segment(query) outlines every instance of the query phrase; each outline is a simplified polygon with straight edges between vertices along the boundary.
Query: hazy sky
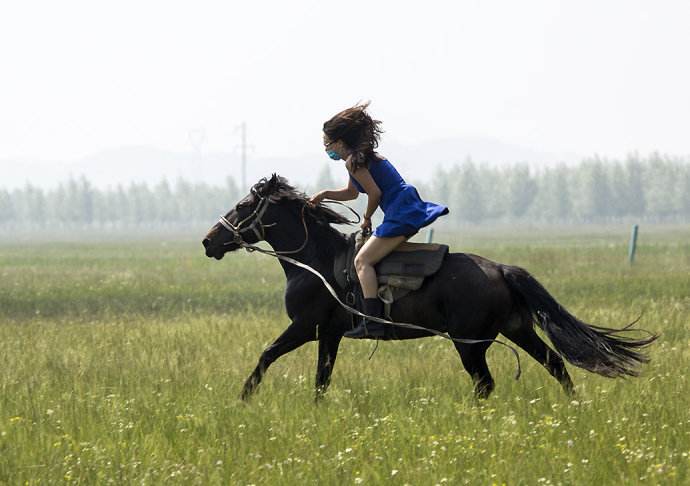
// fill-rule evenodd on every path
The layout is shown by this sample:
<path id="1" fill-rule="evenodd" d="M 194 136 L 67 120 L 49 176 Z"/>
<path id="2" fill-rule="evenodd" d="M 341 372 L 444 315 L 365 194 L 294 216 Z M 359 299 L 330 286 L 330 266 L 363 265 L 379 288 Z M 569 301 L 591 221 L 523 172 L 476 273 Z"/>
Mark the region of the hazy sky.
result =
<path id="1" fill-rule="evenodd" d="M 189 129 L 203 128 L 206 134 L 205 151 L 231 151 L 240 139 L 234 128 L 245 119 L 256 156 L 296 155 L 320 150 L 322 122 L 335 112 L 359 100 L 372 100 L 371 112 L 384 121 L 385 139 L 405 144 L 456 136 L 487 136 L 539 150 L 617 156 L 633 150 L 690 154 L 690 2 L 684 1 L 425 1 L 222 1 L 38 1 L 4 1 L 0 9 L 0 158 L 23 157 L 64 160 L 123 145 L 144 145 L 178 151 L 190 151 Z"/>

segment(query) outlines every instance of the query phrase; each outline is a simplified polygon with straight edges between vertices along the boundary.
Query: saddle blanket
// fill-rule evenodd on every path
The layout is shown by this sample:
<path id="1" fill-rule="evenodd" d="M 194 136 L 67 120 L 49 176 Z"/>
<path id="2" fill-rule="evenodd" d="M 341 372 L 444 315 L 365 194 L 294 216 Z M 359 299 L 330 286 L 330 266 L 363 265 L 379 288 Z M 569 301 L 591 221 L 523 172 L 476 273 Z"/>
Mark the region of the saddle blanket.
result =
<path id="1" fill-rule="evenodd" d="M 421 287 L 426 277 L 433 275 L 439 270 L 449 250 L 448 244 L 430 244 L 405 242 L 375 266 L 379 285 L 378 294 L 380 299 L 384 302 L 386 316 L 390 317 L 390 308 L 394 301 L 400 299 L 408 293 Z M 341 253 L 334 261 L 334 274 L 338 285 L 348 293 L 352 292 L 356 296 L 355 301 L 361 299 L 361 290 L 354 265 L 354 258 L 364 241 L 358 241 L 357 233 L 353 233 L 349 239 L 347 251 Z"/>

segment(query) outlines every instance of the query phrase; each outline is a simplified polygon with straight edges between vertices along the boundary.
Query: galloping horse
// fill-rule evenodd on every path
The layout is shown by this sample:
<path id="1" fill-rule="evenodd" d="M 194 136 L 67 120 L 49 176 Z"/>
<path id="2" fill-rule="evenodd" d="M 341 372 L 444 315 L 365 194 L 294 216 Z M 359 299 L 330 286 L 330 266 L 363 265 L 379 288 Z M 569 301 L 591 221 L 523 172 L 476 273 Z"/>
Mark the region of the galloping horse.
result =
<path id="1" fill-rule="evenodd" d="M 607 377 L 636 376 L 640 365 L 649 359 L 638 351 L 654 341 L 658 336 L 636 339 L 620 336 L 621 330 L 590 325 L 579 320 L 559 304 L 538 281 L 522 268 L 497 263 L 475 255 L 451 252 L 446 257 L 440 270 L 425 281 L 422 287 L 396 302 L 391 311 L 392 321 L 413 323 L 460 340 L 493 340 L 500 333 L 512 341 L 545 367 L 569 395 L 573 392 L 573 384 L 561 357 L 576 366 Z M 206 255 L 220 260 L 227 252 L 249 247 L 264 239 L 277 255 L 286 255 L 320 272 L 333 287 L 338 288 L 334 276 L 334 259 L 347 249 L 347 237 L 330 225 L 349 223 L 347 219 L 322 204 L 314 206 L 283 178 L 274 174 L 270 179 L 262 179 L 251 188 L 251 192 L 213 226 L 203 241 Z M 279 337 L 263 351 L 256 367 L 245 383 L 241 396 L 245 400 L 255 391 L 267 369 L 278 358 L 308 342 L 318 340 L 318 357 L 316 377 L 317 398 L 328 388 L 342 335 L 351 328 L 351 316 L 329 293 L 321 280 L 311 273 L 287 261 L 280 260 L 287 280 L 285 304 L 291 323 Z M 474 393 L 479 398 L 487 398 L 495 386 L 486 362 L 485 354 L 491 342 L 468 343 L 454 342 L 463 364 L 474 383 Z M 396 328 L 397 339 L 409 339 L 433 336 L 431 332 L 418 329 Z M 535 332 L 535 324 L 545 331 L 557 351 L 550 349 Z"/>

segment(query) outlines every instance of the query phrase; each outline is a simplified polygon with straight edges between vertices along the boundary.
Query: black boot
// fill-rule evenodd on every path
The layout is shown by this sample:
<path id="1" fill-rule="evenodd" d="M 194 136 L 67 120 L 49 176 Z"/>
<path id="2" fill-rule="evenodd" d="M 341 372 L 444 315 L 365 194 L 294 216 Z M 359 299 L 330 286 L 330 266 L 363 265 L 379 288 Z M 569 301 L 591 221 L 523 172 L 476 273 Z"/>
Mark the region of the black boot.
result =
<path id="1" fill-rule="evenodd" d="M 345 337 L 357 339 L 373 339 L 386 338 L 385 325 L 379 322 L 368 320 L 363 317 L 361 323 L 355 328 L 343 334 Z M 375 317 L 383 318 L 383 303 L 377 298 L 365 298 L 363 304 L 363 313 Z"/>

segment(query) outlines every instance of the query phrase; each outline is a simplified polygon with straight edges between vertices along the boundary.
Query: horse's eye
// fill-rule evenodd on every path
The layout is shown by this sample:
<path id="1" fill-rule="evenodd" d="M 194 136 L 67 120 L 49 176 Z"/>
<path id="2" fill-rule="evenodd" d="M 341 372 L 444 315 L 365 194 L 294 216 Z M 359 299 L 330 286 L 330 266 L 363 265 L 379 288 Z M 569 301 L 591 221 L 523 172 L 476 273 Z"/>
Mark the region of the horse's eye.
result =
<path id="1" fill-rule="evenodd" d="M 238 202 L 235 207 L 236 210 L 239 210 L 243 208 L 251 206 L 252 202 L 252 201 L 249 195 L 246 198 Z"/>

